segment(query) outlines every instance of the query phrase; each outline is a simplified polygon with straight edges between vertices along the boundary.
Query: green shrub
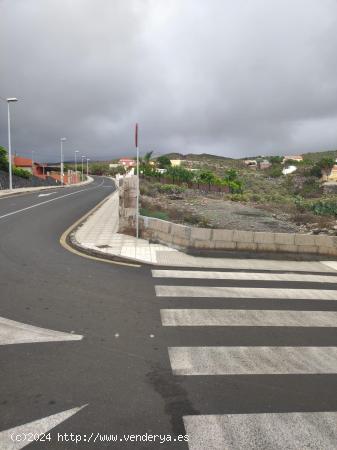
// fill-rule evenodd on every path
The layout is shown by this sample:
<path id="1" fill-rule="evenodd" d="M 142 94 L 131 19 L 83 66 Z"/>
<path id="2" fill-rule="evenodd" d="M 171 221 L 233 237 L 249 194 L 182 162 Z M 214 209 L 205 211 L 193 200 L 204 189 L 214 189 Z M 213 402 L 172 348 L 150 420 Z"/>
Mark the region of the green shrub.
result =
<path id="1" fill-rule="evenodd" d="M 155 210 L 150 210 L 147 208 L 140 208 L 140 214 L 144 216 L 156 218 L 163 220 L 168 220 L 169 217 L 167 212 Z"/>
<path id="2" fill-rule="evenodd" d="M 300 212 L 304 212 L 306 210 L 310 210 L 316 215 L 324 216 L 328 215 L 333 216 L 337 216 L 337 198 L 324 199 L 320 200 L 313 201 L 305 200 L 301 197 L 296 197 L 295 202 L 296 207 Z"/>
<path id="3" fill-rule="evenodd" d="M 251 193 L 249 194 L 248 195 L 249 201 L 254 202 L 260 202 L 264 199 L 263 198 L 260 194 L 255 193 Z"/>
<path id="4" fill-rule="evenodd" d="M 310 210 L 314 212 L 314 214 L 319 215 L 330 215 L 337 216 L 337 201 L 335 200 L 319 200 L 321 201 L 312 202 L 309 206 Z"/>
<path id="5" fill-rule="evenodd" d="M 179 194 L 183 193 L 186 190 L 185 187 L 171 184 L 159 184 L 158 187 L 159 192 L 166 194 Z"/>
<path id="6" fill-rule="evenodd" d="M 0 146 L 0 170 L 2 170 L 8 172 L 8 166 L 7 151 L 4 147 Z"/>
<path id="7" fill-rule="evenodd" d="M 282 176 L 282 170 L 281 166 L 277 166 L 279 165 L 275 166 L 274 166 L 268 171 L 268 175 L 273 178 L 277 178 Z"/>
<path id="8" fill-rule="evenodd" d="M 13 169 L 13 173 L 14 175 L 22 178 L 28 179 L 33 175 L 30 172 L 24 169 L 15 167 Z"/>
<path id="9" fill-rule="evenodd" d="M 230 196 L 230 200 L 232 201 L 239 202 L 247 202 L 248 200 L 248 199 L 247 195 L 238 193 L 237 194 L 233 194 Z"/>

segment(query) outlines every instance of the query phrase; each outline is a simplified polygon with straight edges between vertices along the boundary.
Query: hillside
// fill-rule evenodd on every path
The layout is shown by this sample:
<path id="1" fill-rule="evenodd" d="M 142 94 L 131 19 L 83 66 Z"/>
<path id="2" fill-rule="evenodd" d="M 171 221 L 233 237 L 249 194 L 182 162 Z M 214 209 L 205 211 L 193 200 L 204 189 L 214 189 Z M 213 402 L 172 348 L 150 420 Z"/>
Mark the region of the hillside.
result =
<path id="1" fill-rule="evenodd" d="M 163 155 L 166 156 L 170 159 L 180 159 L 194 161 L 203 161 L 207 162 L 207 161 L 211 162 L 220 161 L 224 161 L 233 160 L 233 158 L 232 158 L 204 153 L 200 154 L 188 154 L 184 155 L 179 153 L 170 153 Z"/>
<path id="2" fill-rule="evenodd" d="M 302 154 L 302 155 L 304 159 L 309 161 L 316 162 L 322 159 L 323 158 L 331 158 L 336 159 L 337 157 L 337 150 L 333 151 L 329 151 L 315 152 L 306 153 Z"/>

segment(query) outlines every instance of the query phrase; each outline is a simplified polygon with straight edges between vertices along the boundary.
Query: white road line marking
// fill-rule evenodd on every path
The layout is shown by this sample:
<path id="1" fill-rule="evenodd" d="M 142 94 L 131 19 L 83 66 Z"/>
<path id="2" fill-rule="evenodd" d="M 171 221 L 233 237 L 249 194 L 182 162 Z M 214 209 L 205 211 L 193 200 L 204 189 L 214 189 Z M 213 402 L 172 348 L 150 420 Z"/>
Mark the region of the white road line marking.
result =
<path id="1" fill-rule="evenodd" d="M 60 341 L 68 341 L 81 340 L 84 336 L 70 333 L 61 332 L 33 326 L 0 317 L 0 345 L 4 345 L 28 343 Z"/>
<path id="2" fill-rule="evenodd" d="M 66 197 L 80 193 L 88 190 L 95 189 L 101 186 L 104 182 L 104 179 L 103 181 L 100 185 L 93 187 L 84 189 L 74 192 L 69 193 L 58 197 L 41 202 L 34 204 L 29 206 L 0 216 L 0 219 L 2 219 L 9 216 L 14 215 L 27 210 L 43 205 L 48 203 L 53 202 Z"/>
<path id="3" fill-rule="evenodd" d="M 241 346 L 235 347 L 219 347 L 169 347 L 169 356 L 173 373 L 175 375 L 252 375 L 287 374 L 337 374 L 337 347 L 245 347 Z"/>
<path id="4" fill-rule="evenodd" d="M 335 450 L 337 439 L 337 412 L 293 412 L 289 413 L 267 413 L 183 416 L 186 433 L 189 437 L 189 450 L 261 450 L 288 449 Z"/>
<path id="5" fill-rule="evenodd" d="M 325 311 L 301 311 L 279 310 L 251 310 L 207 309 L 160 309 L 161 317 L 163 326 L 257 326 L 316 327 L 337 327 L 337 312 Z"/>
<path id="6" fill-rule="evenodd" d="M 49 193 L 39 194 L 38 197 L 43 197 L 52 195 L 56 193 L 57 192 L 53 192 Z"/>
<path id="7" fill-rule="evenodd" d="M 321 263 L 332 269 L 337 270 L 337 261 L 321 261 Z"/>
<path id="8" fill-rule="evenodd" d="M 215 270 L 221 269 L 260 270 L 274 271 L 313 272 L 335 272 L 336 268 L 332 268 L 318 261 L 313 261 L 309 262 L 303 261 L 266 260 L 258 259 L 246 259 L 238 258 L 234 259 L 230 258 L 213 258 L 193 256 L 175 252 L 161 251 L 157 252 L 158 264 L 162 265 L 182 267 L 211 268 Z"/>
<path id="9" fill-rule="evenodd" d="M 230 280 L 265 281 L 284 281 L 307 282 L 337 283 L 337 276 L 302 274 L 284 273 L 280 274 L 262 273 L 238 272 L 222 272 L 210 271 L 166 270 L 152 270 L 152 276 L 156 278 L 167 278 L 200 279 Z"/>
<path id="10" fill-rule="evenodd" d="M 155 287 L 156 295 L 160 297 L 184 297 L 207 298 L 258 298 L 281 299 L 299 299 L 322 300 L 337 300 L 337 290 L 303 289 L 268 288 L 253 288 L 231 287 L 186 286 L 172 286 L 160 285 Z"/>
<path id="11" fill-rule="evenodd" d="M 24 440 L 24 435 L 40 435 L 45 434 L 58 425 L 71 417 L 82 409 L 87 405 L 71 409 L 28 423 L 0 432 L 0 448 L 5 450 L 19 450 L 32 443 L 25 439 Z M 45 441 L 45 448 L 48 448 L 49 441 Z M 22 440 L 15 441 L 15 439 L 20 439 Z"/>

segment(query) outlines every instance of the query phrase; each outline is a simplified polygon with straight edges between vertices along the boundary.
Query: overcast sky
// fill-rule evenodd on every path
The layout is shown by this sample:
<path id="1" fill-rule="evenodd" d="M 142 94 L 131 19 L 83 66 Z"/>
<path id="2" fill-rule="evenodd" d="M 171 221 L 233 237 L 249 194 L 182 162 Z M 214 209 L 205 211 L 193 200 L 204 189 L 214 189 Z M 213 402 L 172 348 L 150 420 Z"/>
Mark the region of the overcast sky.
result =
<path id="1" fill-rule="evenodd" d="M 0 97 L 17 96 L 20 101 L 12 107 L 12 150 L 27 157 L 33 149 L 36 160 L 55 161 L 59 159 L 59 138 L 66 135 L 65 159 L 71 159 L 75 149 L 93 159 L 109 159 L 133 154 L 133 130 L 135 122 L 139 122 L 141 152 L 152 150 L 157 154 L 173 151 L 199 153 L 204 152 L 234 157 L 262 154 L 287 154 L 337 148 L 337 0 L 0 0 Z M 0 101 L 0 145 L 7 145 L 7 117 L 6 102 Z"/>

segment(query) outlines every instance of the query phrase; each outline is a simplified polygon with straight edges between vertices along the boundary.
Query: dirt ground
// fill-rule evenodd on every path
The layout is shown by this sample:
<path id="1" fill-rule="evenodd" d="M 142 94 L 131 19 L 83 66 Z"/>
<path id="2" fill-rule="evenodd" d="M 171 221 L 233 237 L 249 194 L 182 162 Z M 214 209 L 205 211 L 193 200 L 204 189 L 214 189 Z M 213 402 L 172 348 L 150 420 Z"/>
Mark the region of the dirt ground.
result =
<path id="1" fill-rule="evenodd" d="M 271 232 L 303 232 L 301 227 L 288 222 L 285 216 L 283 221 L 283 219 L 268 211 L 244 205 L 240 203 L 207 196 L 184 195 L 180 197 L 160 196 L 161 199 L 143 196 L 143 203 L 152 210 L 167 211 L 169 216 L 167 219 L 177 223 L 193 224 L 194 226 L 252 231 Z M 200 221 L 193 221 L 197 216 Z"/>
<path id="2" fill-rule="evenodd" d="M 212 199 L 207 199 L 204 201 L 200 202 L 202 207 L 202 213 L 208 220 L 210 224 L 216 228 L 247 230 L 255 231 L 288 232 L 298 232 L 300 228 L 293 224 L 290 224 L 275 217 L 271 213 L 235 202 Z"/>

